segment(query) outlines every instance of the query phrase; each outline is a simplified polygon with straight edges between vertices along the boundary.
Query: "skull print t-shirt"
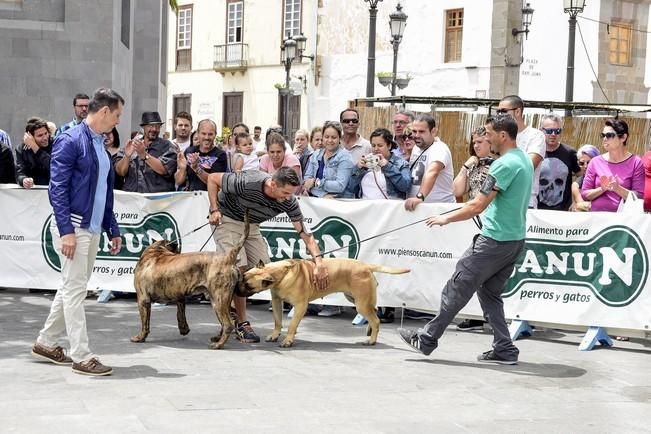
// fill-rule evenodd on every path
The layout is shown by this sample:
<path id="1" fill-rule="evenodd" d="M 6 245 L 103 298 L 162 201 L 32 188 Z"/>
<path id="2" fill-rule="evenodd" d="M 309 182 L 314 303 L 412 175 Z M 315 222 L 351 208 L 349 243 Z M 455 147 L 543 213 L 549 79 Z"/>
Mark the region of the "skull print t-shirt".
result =
<path id="1" fill-rule="evenodd" d="M 516 139 L 517 146 L 527 154 L 536 154 L 540 156 L 544 159 L 546 152 L 546 146 L 545 137 L 542 131 L 531 127 L 527 127 L 519 132 Z M 539 188 L 539 177 L 541 169 L 541 163 L 534 169 L 533 184 L 529 205 L 530 208 L 537 208 L 537 199 Z"/>
<path id="2" fill-rule="evenodd" d="M 566 145 L 560 144 L 556 150 L 552 151 L 547 151 L 545 159 L 540 163 L 540 169 L 538 199 L 538 208 L 567 211 L 572 203 L 571 193 L 572 175 L 578 172 L 579 168 L 577 158 L 577 151 Z"/>

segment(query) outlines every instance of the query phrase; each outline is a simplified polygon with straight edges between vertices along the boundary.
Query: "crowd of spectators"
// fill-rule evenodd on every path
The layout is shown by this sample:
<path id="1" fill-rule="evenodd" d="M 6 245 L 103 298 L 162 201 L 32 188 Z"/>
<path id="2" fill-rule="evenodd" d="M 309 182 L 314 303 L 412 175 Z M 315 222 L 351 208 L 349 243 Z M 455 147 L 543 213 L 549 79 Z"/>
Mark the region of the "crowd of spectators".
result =
<path id="1" fill-rule="evenodd" d="M 192 117 L 188 112 L 176 113 L 173 123 L 173 137 L 170 141 L 161 136 L 162 121 L 158 112 L 143 112 L 139 130 L 133 131 L 129 140 L 121 141 L 117 129 L 105 135 L 105 146 L 112 162 L 116 189 L 142 193 L 207 190 L 207 178 L 210 173 L 257 170 L 271 174 L 283 167 L 291 167 L 301 180 L 296 194 L 324 198 L 342 198 L 402 200 L 406 210 L 413 211 L 422 202 L 463 202 L 477 195 L 492 162 L 500 158 L 487 139 L 484 127 L 474 129 L 468 139 L 468 156 L 462 167 L 455 171 L 449 146 L 438 137 L 439 126 L 431 115 L 399 110 L 393 116 L 390 129 L 376 125 L 368 139 L 360 135 L 361 119 L 357 110 L 350 108 L 341 111 L 338 121 L 328 121 L 310 130 L 301 129 L 295 132 L 291 146 L 279 126 L 270 126 L 263 138 L 261 126 L 255 126 L 251 135 L 248 126 L 242 123 L 231 126 L 231 135 L 217 142 L 217 124 L 209 119 L 199 120 L 195 130 Z M 606 119 L 601 132 L 603 153 L 591 144 L 580 146 L 578 151 L 562 142 L 563 118 L 553 114 L 544 115 L 539 129 L 524 123 L 524 102 L 513 94 L 501 99 L 496 112 L 513 116 L 518 125 L 517 146 L 529 155 L 535 170 L 529 207 L 563 211 L 598 211 L 617 212 L 631 195 L 644 200 L 644 211 L 651 211 L 651 151 L 638 157 L 627 150 L 629 131 L 626 122 L 620 119 Z M 52 135 L 52 125 L 38 117 L 28 118 L 21 142 L 14 147 L 6 133 L 0 129 L 0 183 L 15 183 L 26 189 L 48 185 L 50 178 L 50 159 L 56 137 L 80 125 L 88 115 L 89 97 L 81 92 L 73 98 L 74 119 L 62 125 Z M 461 330 L 479 328 L 480 322 L 463 322 Z"/>

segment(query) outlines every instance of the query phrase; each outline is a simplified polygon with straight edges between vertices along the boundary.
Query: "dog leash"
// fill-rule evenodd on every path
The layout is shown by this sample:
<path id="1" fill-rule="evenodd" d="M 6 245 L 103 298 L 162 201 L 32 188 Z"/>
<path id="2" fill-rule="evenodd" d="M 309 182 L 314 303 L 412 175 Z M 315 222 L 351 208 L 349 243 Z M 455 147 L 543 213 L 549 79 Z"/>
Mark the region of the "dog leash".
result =
<path id="1" fill-rule="evenodd" d="M 317 256 L 322 257 L 325 255 L 336 251 L 345 249 L 362 243 L 371 240 L 406 228 L 420 223 L 426 221 L 431 217 L 427 217 L 410 223 L 375 235 L 355 242 L 344 246 L 329 250 Z M 483 225 L 479 216 L 474 216 L 472 219 L 476 226 L 481 230 Z M 444 212 L 438 215 L 440 216 L 451 213 L 458 210 L 462 209 L 462 206 L 454 209 Z"/>

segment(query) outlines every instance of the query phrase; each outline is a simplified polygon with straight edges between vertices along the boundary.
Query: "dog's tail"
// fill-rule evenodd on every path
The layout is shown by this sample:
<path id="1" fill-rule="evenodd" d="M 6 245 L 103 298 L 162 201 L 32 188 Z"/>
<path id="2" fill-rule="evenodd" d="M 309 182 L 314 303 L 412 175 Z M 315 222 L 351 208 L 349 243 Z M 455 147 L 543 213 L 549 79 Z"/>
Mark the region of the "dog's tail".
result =
<path id="1" fill-rule="evenodd" d="M 393 268 L 380 265 L 372 264 L 368 264 L 371 270 L 371 271 L 389 274 L 402 274 L 409 273 L 411 270 L 407 268 Z"/>
<path id="2" fill-rule="evenodd" d="M 235 264 L 236 262 L 237 256 L 239 252 L 242 248 L 245 242 L 249 235 L 250 226 L 249 221 L 249 211 L 246 207 L 244 210 L 244 231 L 241 238 L 231 251 L 228 258 L 231 263 Z"/>

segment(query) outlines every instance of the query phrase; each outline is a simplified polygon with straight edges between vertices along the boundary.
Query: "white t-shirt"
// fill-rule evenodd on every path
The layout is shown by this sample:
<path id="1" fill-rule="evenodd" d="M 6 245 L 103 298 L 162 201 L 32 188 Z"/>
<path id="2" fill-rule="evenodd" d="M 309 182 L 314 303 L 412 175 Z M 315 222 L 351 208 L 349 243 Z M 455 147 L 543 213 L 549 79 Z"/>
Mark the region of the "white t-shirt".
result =
<path id="1" fill-rule="evenodd" d="M 386 179 L 382 171 L 380 170 L 375 171 L 369 170 L 362 179 L 361 183 L 362 199 L 386 199 L 389 197 L 387 192 Z"/>
<path id="2" fill-rule="evenodd" d="M 179 141 L 175 139 L 173 142 L 180 148 L 181 152 L 185 152 L 185 150 L 190 146 L 190 142 L 189 138 L 186 142 L 179 142 Z"/>
<path id="3" fill-rule="evenodd" d="M 253 152 L 257 152 L 261 151 L 266 152 L 266 145 L 264 139 L 260 138 L 260 140 L 256 141 L 252 136 Z"/>
<path id="4" fill-rule="evenodd" d="M 444 169 L 438 174 L 436 181 L 431 191 L 425 198 L 424 202 L 433 203 L 454 203 L 455 199 L 453 193 L 453 183 L 454 173 L 451 154 L 447 145 L 442 141 L 435 139 L 434 143 L 419 155 L 411 165 L 412 185 L 409 193 L 409 197 L 415 197 L 420 190 L 422 179 L 430 165 L 436 161 L 440 162 L 444 165 Z"/>
<path id="5" fill-rule="evenodd" d="M 260 165 L 260 161 L 255 153 L 248 154 L 236 153 L 233 159 L 234 163 L 240 158 L 242 158 L 244 162 L 241 171 L 250 170 L 259 170 Z"/>
<path id="6" fill-rule="evenodd" d="M 539 154 L 544 160 L 546 153 L 546 146 L 545 137 L 542 131 L 531 127 L 527 127 L 517 134 L 516 143 L 519 148 L 528 154 Z M 534 173 L 531 196 L 529 203 L 529 208 L 537 208 L 537 199 L 539 188 L 539 180 L 542 164 L 539 164 Z"/>

